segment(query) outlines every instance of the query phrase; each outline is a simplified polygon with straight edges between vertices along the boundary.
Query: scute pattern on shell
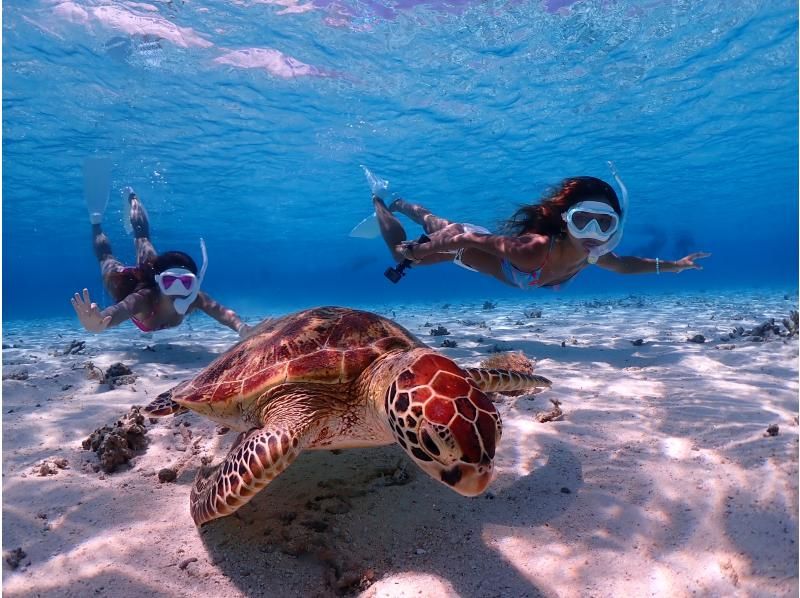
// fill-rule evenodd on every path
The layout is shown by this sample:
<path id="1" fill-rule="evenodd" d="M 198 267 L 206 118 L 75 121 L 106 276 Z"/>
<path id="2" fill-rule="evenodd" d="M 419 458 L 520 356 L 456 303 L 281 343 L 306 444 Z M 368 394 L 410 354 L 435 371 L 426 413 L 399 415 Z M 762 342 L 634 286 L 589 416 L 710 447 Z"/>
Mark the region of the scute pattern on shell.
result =
<path id="1" fill-rule="evenodd" d="M 179 403 L 228 402 L 255 398 L 274 385 L 286 382 L 345 383 L 353 380 L 380 355 L 393 349 L 407 349 L 424 346 L 400 325 L 378 315 L 353 309 L 333 307 L 319 307 L 265 322 L 259 325 L 255 333 L 218 358 L 172 398 Z"/>

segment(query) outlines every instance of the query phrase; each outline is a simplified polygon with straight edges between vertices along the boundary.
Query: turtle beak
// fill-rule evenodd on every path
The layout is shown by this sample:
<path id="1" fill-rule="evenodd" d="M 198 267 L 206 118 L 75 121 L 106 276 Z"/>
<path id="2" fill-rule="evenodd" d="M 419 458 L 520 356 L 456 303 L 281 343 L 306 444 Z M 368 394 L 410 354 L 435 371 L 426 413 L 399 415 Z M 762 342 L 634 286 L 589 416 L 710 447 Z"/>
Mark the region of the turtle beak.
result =
<path id="1" fill-rule="evenodd" d="M 488 466 L 476 467 L 472 465 L 458 464 L 448 470 L 443 470 L 441 474 L 441 481 L 463 496 L 475 496 L 484 492 L 492 480 L 493 476 L 493 467 L 490 462 Z"/>

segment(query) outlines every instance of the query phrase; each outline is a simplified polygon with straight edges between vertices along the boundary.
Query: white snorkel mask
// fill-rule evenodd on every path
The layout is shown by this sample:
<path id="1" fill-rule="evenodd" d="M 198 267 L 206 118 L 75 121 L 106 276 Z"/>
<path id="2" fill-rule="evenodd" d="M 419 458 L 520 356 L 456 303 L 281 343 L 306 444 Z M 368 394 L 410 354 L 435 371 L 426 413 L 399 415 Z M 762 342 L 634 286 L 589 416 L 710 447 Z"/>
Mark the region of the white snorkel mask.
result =
<path id="1" fill-rule="evenodd" d="M 599 257 L 612 251 L 620 243 L 623 233 L 624 224 L 628 211 L 628 196 L 626 187 L 619 176 L 613 163 L 608 161 L 611 172 L 621 191 L 620 201 L 622 213 L 621 218 L 608 203 L 597 201 L 583 201 L 571 207 L 562 217 L 571 235 L 580 239 L 592 239 L 603 243 L 589 248 L 588 262 L 592 265 L 596 263 Z"/>
<path id="2" fill-rule="evenodd" d="M 170 268 L 154 277 L 163 295 L 173 296 L 173 306 L 177 313 L 184 315 L 197 297 L 208 265 L 206 246 L 202 237 L 200 241 L 203 262 L 198 276 L 186 268 Z"/>

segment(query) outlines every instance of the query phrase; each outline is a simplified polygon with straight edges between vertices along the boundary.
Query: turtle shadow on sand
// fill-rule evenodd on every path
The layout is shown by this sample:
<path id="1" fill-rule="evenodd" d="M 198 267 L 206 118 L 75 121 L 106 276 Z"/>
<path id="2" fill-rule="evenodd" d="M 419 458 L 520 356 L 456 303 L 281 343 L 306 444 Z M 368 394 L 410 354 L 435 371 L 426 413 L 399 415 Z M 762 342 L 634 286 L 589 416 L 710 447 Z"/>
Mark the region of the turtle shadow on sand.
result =
<path id="1" fill-rule="evenodd" d="M 511 530 L 545 526 L 568 511 L 582 484 L 581 462 L 564 443 L 549 443 L 547 464 L 511 482 L 502 474 L 486 494 L 473 498 L 464 497 L 426 477 L 396 446 L 347 451 L 338 455 L 326 452 L 307 453 L 234 516 L 211 522 L 199 530 L 212 561 L 247 595 L 264 595 L 264 588 L 275 587 L 287 567 L 295 572 L 295 585 L 289 587 L 294 595 L 321 596 L 356 593 L 376 581 L 406 572 L 435 574 L 462 596 L 542 596 L 546 593 L 518 570 L 512 562 L 486 541 L 487 526 Z M 303 587 L 296 586 L 298 578 L 303 580 Z"/>
<path id="2" fill-rule="evenodd" d="M 583 446 L 544 434 L 528 440 L 504 439 L 499 448 L 505 466 L 486 493 L 473 498 L 462 497 L 420 472 L 396 446 L 345 451 L 338 455 L 323 451 L 306 453 L 235 515 L 211 522 L 199 530 L 211 562 L 247 596 L 297 595 L 310 596 L 354 595 L 366 589 L 363 596 L 398 595 L 405 578 L 415 591 L 421 588 L 420 575 L 432 576 L 451 588 L 428 595 L 537 597 L 552 594 L 553 588 L 534 580 L 568 575 L 576 592 L 595 588 L 617 554 L 630 558 L 631 547 L 646 536 L 654 540 L 653 559 L 663 558 L 694 539 L 702 512 L 693 513 L 687 498 L 649 494 L 646 475 L 628 461 L 589 460 Z M 410 479 L 396 475 L 405 462 Z M 531 472 L 521 476 L 507 472 L 521 468 Z M 642 507 L 657 505 L 655 517 Z M 376 594 L 367 588 L 376 583 Z"/>

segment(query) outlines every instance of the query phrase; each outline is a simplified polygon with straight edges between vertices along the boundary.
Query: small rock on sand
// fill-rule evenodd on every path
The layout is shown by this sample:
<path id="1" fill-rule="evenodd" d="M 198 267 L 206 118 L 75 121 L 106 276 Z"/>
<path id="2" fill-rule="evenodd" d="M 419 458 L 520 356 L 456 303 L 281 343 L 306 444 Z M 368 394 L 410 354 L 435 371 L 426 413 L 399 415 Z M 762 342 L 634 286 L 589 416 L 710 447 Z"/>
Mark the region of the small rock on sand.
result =
<path id="1" fill-rule="evenodd" d="M 162 468 L 158 473 L 158 478 L 161 483 L 167 482 L 174 482 L 177 477 L 177 473 L 174 469 L 170 468 Z"/>
<path id="2" fill-rule="evenodd" d="M 78 354 L 82 352 L 86 346 L 86 342 L 84 341 L 72 340 L 68 346 L 64 348 L 63 355 Z"/>
<path id="3" fill-rule="evenodd" d="M 12 570 L 16 570 L 24 559 L 28 556 L 27 555 L 22 548 L 16 548 L 6 552 L 5 559 L 8 564 Z"/>
<path id="4" fill-rule="evenodd" d="M 8 372 L 3 374 L 2 379 L 5 380 L 14 380 L 23 381 L 29 379 L 29 374 L 27 370 L 23 369 L 24 370 L 19 370 L 15 372 Z"/>
<path id="5" fill-rule="evenodd" d="M 136 376 L 125 364 L 118 362 L 111 365 L 106 371 L 102 381 L 107 384 L 113 389 L 114 387 L 125 384 L 133 384 L 136 380 Z"/>
<path id="6" fill-rule="evenodd" d="M 779 426 L 776 424 L 771 424 L 767 429 L 765 433 L 764 432 L 764 436 L 777 436 L 779 433 Z"/>
<path id="7" fill-rule="evenodd" d="M 34 472 L 40 476 L 45 476 L 57 474 L 60 469 L 67 469 L 69 465 L 67 458 L 52 458 L 44 461 L 34 467 Z"/>

